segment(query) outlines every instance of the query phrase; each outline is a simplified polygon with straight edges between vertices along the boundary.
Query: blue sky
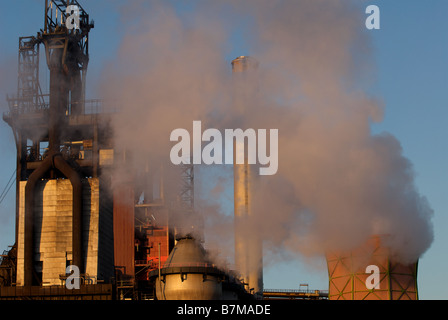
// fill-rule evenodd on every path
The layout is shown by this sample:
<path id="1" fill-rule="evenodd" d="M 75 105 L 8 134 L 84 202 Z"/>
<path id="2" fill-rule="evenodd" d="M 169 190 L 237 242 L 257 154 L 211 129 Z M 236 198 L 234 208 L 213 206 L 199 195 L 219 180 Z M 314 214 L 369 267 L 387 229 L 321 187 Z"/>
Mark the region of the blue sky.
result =
<path id="1" fill-rule="evenodd" d="M 385 117 L 382 123 L 374 126 L 374 132 L 385 130 L 395 135 L 402 144 L 404 154 L 412 161 L 416 175 L 416 184 L 420 192 L 427 197 L 434 211 L 434 243 L 419 261 L 419 291 L 421 299 L 448 299 L 447 283 L 445 273 L 448 267 L 446 245 L 448 241 L 446 230 L 448 223 L 447 201 L 448 181 L 448 151 L 447 147 L 448 129 L 448 24 L 446 17 L 448 1 L 414 1 L 377 1 L 381 9 L 381 30 L 372 32 L 375 48 L 375 56 L 378 68 L 378 81 L 375 88 L 377 94 L 382 97 L 385 103 Z"/>
<path id="2" fill-rule="evenodd" d="M 416 185 L 421 194 L 426 196 L 434 212 L 434 242 L 420 260 L 418 279 L 420 299 L 448 299 L 448 282 L 445 273 L 448 268 L 448 234 L 445 230 L 448 225 L 448 147 L 448 18 L 448 0 L 391 0 L 365 1 L 365 5 L 377 4 L 381 11 L 381 29 L 368 31 L 372 41 L 373 56 L 376 68 L 375 77 L 372 81 L 371 94 L 381 99 L 385 106 L 384 121 L 371 127 L 373 133 L 388 131 L 398 138 L 402 145 L 404 154 L 413 163 L 416 174 Z M 34 35 L 43 25 L 43 0 L 2 1 L 0 3 L 0 12 L 3 17 L 0 21 L 0 104 L 2 113 L 7 109 L 5 93 L 16 93 L 17 48 L 19 36 Z M 95 27 L 91 34 L 91 59 L 88 82 L 92 85 L 92 95 L 104 64 L 114 58 L 123 34 L 119 26 L 118 1 L 111 1 L 104 7 L 105 1 L 90 1 L 83 6 L 95 21 Z M 295 261 L 265 269 L 265 288 L 298 288 L 300 283 L 308 283 L 311 289 L 328 289 L 326 269 L 310 270 L 299 258 Z M 15 147 L 12 134 L 6 123 L 0 120 L 0 193 L 15 169 Z M 0 206 L 0 252 L 14 243 L 15 194 L 14 186 Z M 244 43 L 235 38 L 232 50 L 229 54 L 229 61 L 237 55 L 246 54 Z M 194 10 L 194 2 L 184 1 L 172 1 L 179 11 Z"/>

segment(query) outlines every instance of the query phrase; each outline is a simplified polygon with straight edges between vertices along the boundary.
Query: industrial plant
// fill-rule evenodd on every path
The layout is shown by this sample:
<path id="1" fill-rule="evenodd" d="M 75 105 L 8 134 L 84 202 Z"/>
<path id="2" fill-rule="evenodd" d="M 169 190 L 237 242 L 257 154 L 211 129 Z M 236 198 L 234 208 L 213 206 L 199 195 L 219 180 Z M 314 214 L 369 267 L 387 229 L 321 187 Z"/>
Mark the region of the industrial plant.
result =
<path id="1" fill-rule="evenodd" d="M 89 15 L 77 0 L 45 0 L 45 25 L 36 35 L 19 38 L 17 93 L 6 98 L 10 111 L 3 113 L 3 120 L 11 127 L 17 148 L 15 242 L 0 258 L 0 300 L 263 300 L 274 299 L 359 300 L 366 299 L 383 300 L 418 299 L 417 282 L 417 262 L 407 266 L 394 262 L 384 241 L 387 236 L 378 235 L 357 250 L 327 254 L 329 287 L 322 290 L 270 290 L 263 287 L 263 239 L 245 236 L 240 219 L 258 219 L 251 204 L 254 200 L 251 191 L 254 169 L 248 162 L 233 165 L 235 267 L 231 269 L 216 265 L 205 248 L 201 220 L 196 216 L 194 206 L 195 186 L 194 163 L 169 167 L 149 161 L 137 169 L 129 163 L 139 155 L 115 144 L 112 123 L 120 114 L 120 106 L 111 101 L 86 99 L 86 79 L 89 62 L 89 35 L 95 26 Z M 239 56 L 230 65 L 236 81 L 241 81 L 241 75 L 257 69 L 259 63 L 250 56 Z M 49 72 L 49 92 L 42 91 L 39 79 L 41 50 L 43 50 Z M 366 288 L 366 265 L 376 265 L 379 269 L 379 284 L 373 289 Z M 176 192 L 167 188 L 166 175 L 179 177 Z M 72 5 L 78 10 L 79 24 L 67 24 Z M 80 271 L 75 278 L 67 269 L 75 265 Z M 80 288 L 71 289 L 67 281 L 79 281 Z M 182 224 L 178 223 L 179 216 L 185 217 Z"/>

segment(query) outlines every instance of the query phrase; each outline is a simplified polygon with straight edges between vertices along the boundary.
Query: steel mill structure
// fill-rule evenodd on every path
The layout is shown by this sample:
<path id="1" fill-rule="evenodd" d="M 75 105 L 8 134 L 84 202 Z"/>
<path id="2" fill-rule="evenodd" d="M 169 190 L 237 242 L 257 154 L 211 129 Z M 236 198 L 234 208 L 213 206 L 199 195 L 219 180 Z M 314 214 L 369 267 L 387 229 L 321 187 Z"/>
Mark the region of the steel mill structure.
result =
<path id="1" fill-rule="evenodd" d="M 364 282 L 367 275 L 362 264 L 357 267 L 357 256 L 364 257 L 359 253 L 328 255 L 329 291 L 309 290 L 269 290 L 263 288 L 263 244 L 260 236 L 247 236 L 248 227 L 258 218 L 252 207 L 254 175 L 245 155 L 245 163 L 237 163 L 236 154 L 243 146 L 234 144 L 234 203 L 235 271 L 215 266 L 204 248 L 201 221 L 195 218 L 194 199 L 194 165 L 165 167 L 160 163 L 143 159 L 137 167 L 131 161 L 139 155 L 114 144 L 112 125 L 120 117 L 120 107 L 100 100 L 86 100 L 86 78 L 89 61 L 89 35 L 95 24 L 77 0 L 45 0 L 45 26 L 34 36 L 20 37 L 19 45 L 17 94 L 7 97 L 9 111 L 3 114 L 3 119 L 12 129 L 17 149 L 15 244 L 0 256 L 0 300 L 45 299 L 113 300 L 118 299 L 148 300 L 193 299 L 205 300 L 310 299 L 417 299 L 416 264 L 405 266 L 391 262 L 386 248 L 377 241 L 373 246 L 373 254 L 367 262 L 380 266 L 381 280 L 379 289 L 366 290 Z M 251 57 L 241 56 L 231 62 L 235 86 L 233 109 L 243 112 L 245 102 L 254 92 L 254 84 L 249 83 L 259 63 Z M 42 48 L 50 76 L 48 93 L 43 93 L 39 81 Z M 77 266 L 80 289 L 70 289 L 66 284 L 74 275 L 67 271 L 69 266 Z M 79 9 L 79 23 L 72 28 L 67 26 L 71 5 Z M 175 192 L 165 185 L 167 172 L 178 176 L 180 183 Z M 178 225 L 179 214 L 191 224 Z"/>

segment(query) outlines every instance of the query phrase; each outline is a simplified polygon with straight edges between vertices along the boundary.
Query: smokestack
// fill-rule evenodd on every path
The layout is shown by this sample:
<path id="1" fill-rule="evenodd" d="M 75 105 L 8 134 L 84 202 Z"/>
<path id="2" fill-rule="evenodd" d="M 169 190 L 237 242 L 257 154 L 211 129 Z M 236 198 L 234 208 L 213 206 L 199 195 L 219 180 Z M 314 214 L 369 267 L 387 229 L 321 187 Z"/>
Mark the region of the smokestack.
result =
<path id="1" fill-rule="evenodd" d="M 262 259 L 262 243 L 256 231 L 252 230 L 254 219 L 254 215 L 251 209 L 251 203 L 252 199 L 251 188 L 253 169 L 248 163 L 248 152 L 244 145 L 236 145 L 235 141 L 234 146 L 233 166 L 234 170 L 234 212 L 235 234 L 235 263 L 236 267 L 240 272 L 243 278 L 243 282 L 248 285 L 248 289 L 261 298 L 263 290 Z M 245 74 L 256 70 L 258 64 L 256 60 L 250 57 L 244 56 L 240 56 L 232 61 L 232 69 L 235 76 L 235 88 L 234 107 L 245 109 L 244 102 L 251 101 L 243 98 L 248 96 L 245 90 Z M 236 164 L 236 150 L 244 150 L 244 164 Z"/>
<path id="2" fill-rule="evenodd" d="M 329 280 L 329 300 L 418 300 L 417 279 L 417 271 L 418 261 L 405 264 L 394 260 L 386 244 L 388 236 L 375 236 L 372 237 L 363 245 L 351 251 L 327 254 L 327 260 Z"/>

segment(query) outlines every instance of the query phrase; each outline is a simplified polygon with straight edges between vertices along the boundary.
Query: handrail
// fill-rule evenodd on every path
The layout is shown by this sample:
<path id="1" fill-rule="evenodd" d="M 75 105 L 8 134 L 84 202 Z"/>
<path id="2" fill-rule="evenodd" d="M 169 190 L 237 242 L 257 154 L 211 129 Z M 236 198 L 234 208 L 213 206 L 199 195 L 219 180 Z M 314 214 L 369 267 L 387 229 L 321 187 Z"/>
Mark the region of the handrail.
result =
<path id="1" fill-rule="evenodd" d="M 330 292 L 327 290 L 315 290 L 305 289 L 307 290 L 301 289 L 264 289 L 263 292 L 270 293 L 268 292 L 275 293 L 325 293 L 323 294 Z"/>
<path id="2" fill-rule="evenodd" d="M 163 267 L 162 268 L 182 267 L 207 267 L 216 268 L 218 267 L 214 264 L 209 263 L 205 262 L 186 262 L 184 263 L 165 263 Z"/>
<path id="3" fill-rule="evenodd" d="M 8 96 L 7 99 L 9 103 L 9 111 L 3 113 L 7 116 L 27 114 L 32 113 L 41 112 L 49 109 L 49 94 L 43 94 L 38 97 L 42 99 L 42 102 L 36 104 L 33 97 L 28 97 Z M 88 99 L 76 103 L 74 102 L 68 105 L 68 110 L 72 110 L 72 106 L 75 106 L 77 104 L 84 104 L 84 114 L 89 115 L 93 114 L 106 113 L 116 113 L 120 111 L 119 103 L 115 101 L 106 100 L 98 99 Z"/>

